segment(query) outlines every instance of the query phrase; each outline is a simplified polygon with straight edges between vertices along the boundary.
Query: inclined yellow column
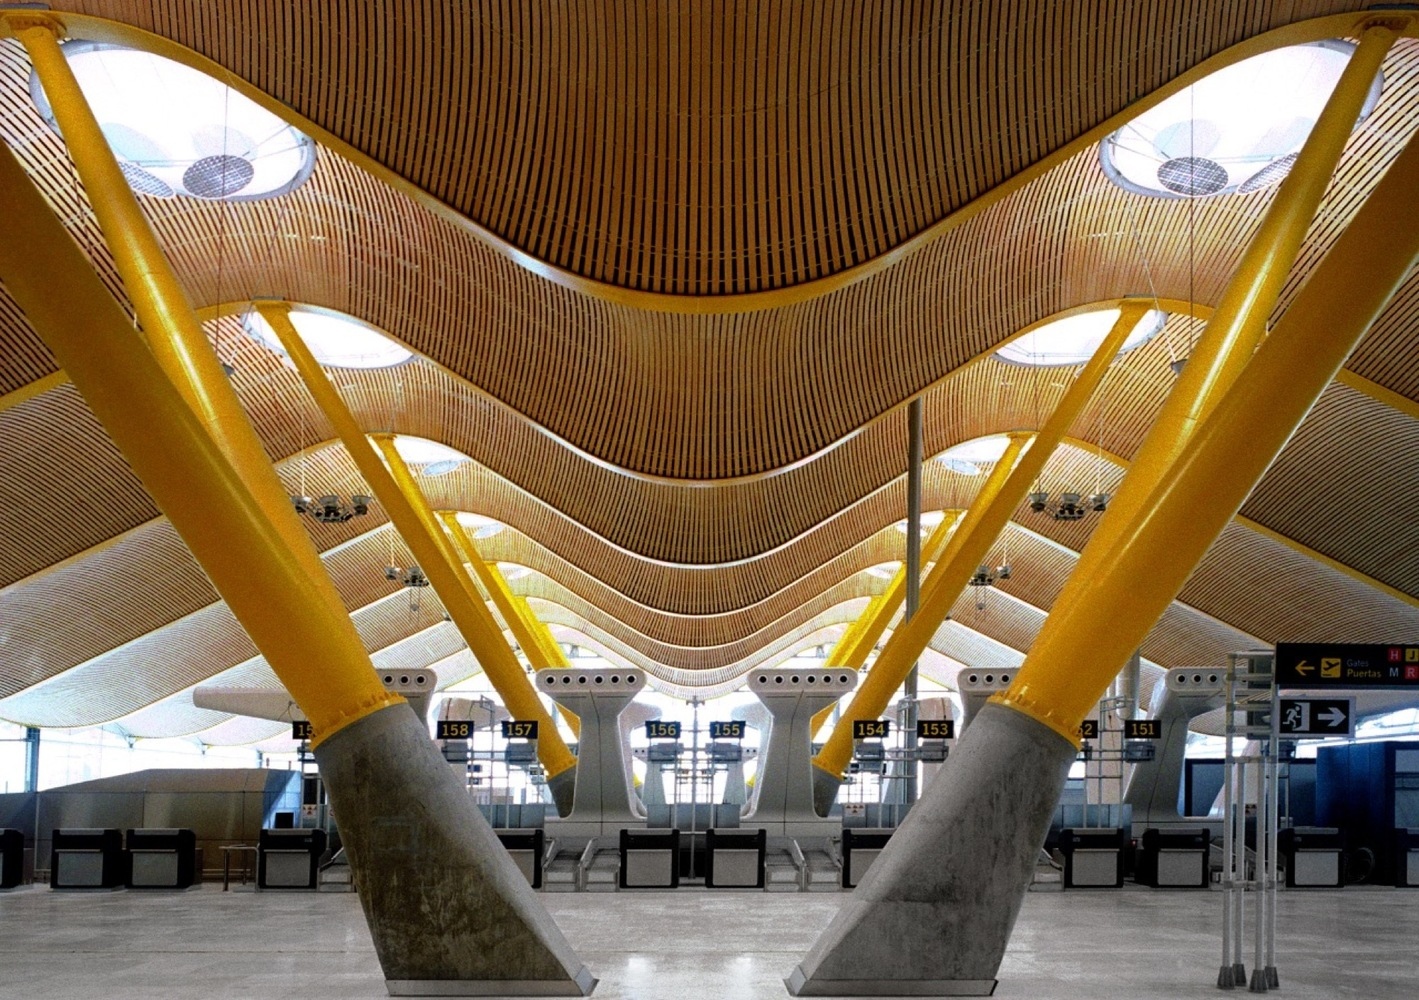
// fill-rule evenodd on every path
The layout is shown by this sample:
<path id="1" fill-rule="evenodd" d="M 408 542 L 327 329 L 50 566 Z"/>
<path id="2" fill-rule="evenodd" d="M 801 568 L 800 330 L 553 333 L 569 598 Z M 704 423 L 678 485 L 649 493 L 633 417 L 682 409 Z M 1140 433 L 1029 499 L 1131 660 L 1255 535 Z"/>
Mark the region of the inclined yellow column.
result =
<path id="1" fill-rule="evenodd" d="M 1014 436 L 944 553 L 927 577 L 917 615 L 900 625 L 884 647 L 866 681 L 859 687 L 841 720 L 877 718 L 922 652 L 1019 504 L 1026 498 L 1053 452 L 1094 395 L 1126 339 L 1148 310 L 1147 302 L 1125 302 L 1114 325 L 1063 396 L 1024 454 L 1020 437 Z M 852 753 L 851 727 L 840 722 L 815 760 L 815 766 L 835 778 L 842 775 Z"/>
<path id="2" fill-rule="evenodd" d="M 1137 515 L 1115 531 L 1116 544 L 1108 551 L 1090 542 L 1045 623 L 1010 689 L 995 700 L 1040 721 L 1071 740 L 1123 662 L 1165 610 L 1218 534 L 1233 516 L 1419 257 L 1419 144 L 1412 139 L 1308 280 L 1256 355 L 1189 440 L 1182 455 L 1139 505 Z"/>
<path id="3" fill-rule="evenodd" d="M 313 725 L 317 743 L 362 717 L 404 699 L 384 691 L 355 628 L 324 571 L 312 576 L 307 562 L 318 559 L 308 539 L 294 549 L 280 532 L 244 475 L 231 461 L 158 364 L 148 348 L 8 148 L 0 142 L 0 218 L 5 218 L 5 238 L 0 241 L 0 279 L 63 367 L 258 648 Z"/>
<path id="4" fill-rule="evenodd" d="M 539 721 L 538 753 L 550 779 L 573 767 L 575 760 L 484 603 L 461 566 L 461 560 L 430 510 L 417 484 L 387 434 L 375 438 L 385 457 L 383 461 L 290 321 L 288 303 L 258 302 L 255 306 L 274 331 L 320 410 L 329 420 L 356 465 L 440 597 L 443 605 L 510 712 L 518 719 Z"/>
<path id="5" fill-rule="evenodd" d="M 50 104 L 68 150 L 154 357 L 240 473 L 313 579 L 326 575 L 258 438 L 193 309 L 97 122 L 57 40 L 63 29 L 56 19 L 40 14 L 16 12 L 2 15 L 27 51 Z M 333 588 L 316 586 L 315 593 L 344 610 Z"/>

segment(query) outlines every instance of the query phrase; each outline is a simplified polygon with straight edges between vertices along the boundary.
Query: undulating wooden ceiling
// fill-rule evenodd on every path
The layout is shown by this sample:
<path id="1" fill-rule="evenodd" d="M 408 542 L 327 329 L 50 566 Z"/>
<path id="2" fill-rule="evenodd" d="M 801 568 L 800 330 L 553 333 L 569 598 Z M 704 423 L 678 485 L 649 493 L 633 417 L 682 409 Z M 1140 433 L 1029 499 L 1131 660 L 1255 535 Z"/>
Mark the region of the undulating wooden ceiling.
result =
<path id="1" fill-rule="evenodd" d="M 311 179 L 281 198 L 239 203 L 141 199 L 266 445 L 292 492 L 364 492 L 364 483 L 292 372 L 241 330 L 243 303 L 267 296 L 343 310 L 386 331 L 419 355 L 397 369 L 337 372 L 337 384 L 365 428 L 437 439 L 471 457 L 459 471 L 421 483 L 435 508 L 484 514 L 509 527 L 478 543 L 482 557 L 533 569 L 512 584 L 565 639 L 650 670 L 668 690 L 727 690 L 749 668 L 834 639 L 885 581 L 868 570 L 903 557 L 907 400 L 923 398 L 927 455 L 985 434 L 1039 427 L 1071 372 L 1004 365 L 990 351 L 1023 328 L 1061 311 L 1135 297 L 1173 302 L 1163 333 L 1121 359 L 1040 480 L 1044 489 L 1114 490 L 1173 378 L 1275 191 L 1191 201 L 1140 198 L 1105 178 L 1090 133 L 1232 45 L 1270 46 L 1265 31 L 1358 7 L 1337 3 L 1123 3 L 1077 9 L 1036 2 L 705 4 L 450 3 L 84 2 L 53 5 L 112 22 L 72 20 L 72 34 L 145 43 L 235 74 L 251 94 L 280 102 L 323 143 Z M 192 707 L 190 689 L 199 682 L 275 684 L 268 669 L 3 288 L 0 295 L 0 718 L 55 727 L 114 722 L 136 736 L 194 734 L 209 743 L 269 740 L 277 731 Z M 1419 536 L 1408 500 L 1419 481 L 1419 278 L 1412 276 L 1143 647 L 1161 666 L 1216 661 L 1232 648 L 1281 639 L 1414 640 L 1419 636 Z M 435 667 L 449 683 L 478 669 L 430 593 L 415 610 L 381 570 L 409 559 L 378 507 L 366 519 L 309 529 L 364 638 L 381 663 Z M 992 555 L 1015 566 L 982 608 L 966 593 L 932 647 L 962 662 L 1027 648 L 1097 520 L 1057 523 L 1022 508 Z M 1275 314 L 1279 315 L 1419 121 L 1419 43 L 1405 38 L 1388 55 L 1384 99 L 1354 134 Z M 0 128 L 118 298 L 124 293 L 61 142 L 33 109 L 24 50 L 0 40 Z M 924 480 L 927 509 L 968 506 L 980 481 L 930 462 Z M 1294 28 L 1303 39 L 1347 32 L 1343 20 Z"/>

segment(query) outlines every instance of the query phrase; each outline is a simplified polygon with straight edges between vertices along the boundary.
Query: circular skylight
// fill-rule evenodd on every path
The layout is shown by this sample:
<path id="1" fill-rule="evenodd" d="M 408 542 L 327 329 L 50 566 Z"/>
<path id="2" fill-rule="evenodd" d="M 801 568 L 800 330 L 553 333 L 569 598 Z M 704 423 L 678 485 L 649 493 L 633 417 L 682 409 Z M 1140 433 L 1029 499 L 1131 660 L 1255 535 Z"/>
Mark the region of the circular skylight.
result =
<path id="1" fill-rule="evenodd" d="M 998 358 L 1009 363 L 1030 366 L 1071 366 L 1085 363 L 1092 357 L 1119 318 L 1120 309 L 1114 308 L 1076 314 L 1043 324 L 1005 344 L 995 353 Z M 1119 354 L 1124 353 L 1148 341 L 1163 327 L 1168 315 L 1160 310 L 1148 310 L 1125 340 Z"/>
<path id="2" fill-rule="evenodd" d="M 953 471 L 965 475 L 978 475 L 983 471 L 981 466 L 990 466 L 1001 458 L 1009 444 L 1009 436 L 1001 434 L 972 439 L 952 447 L 937 457 L 937 461 Z M 938 511 L 938 523 L 943 515 Z"/>
<path id="3" fill-rule="evenodd" d="M 941 510 L 924 510 L 921 515 L 921 527 L 923 534 L 937 527 L 945 519 L 945 512 Z M 897 529 L 906 534 L 908 527 L 908 520 L 902 520 L 897 523 Z"/>
<path id="4" fill-rule="evenodd" d="M 425 476 L 437 476 L 450 473 L 469 461 L 468 456 L 443 444 L 424 438 L 405 435 L 396 435 L 394 439 L 395 448 L 407 464 L 418 468 L 419 473 Z"/>
<path id="5" fill-rule="evenodd" d="M 403 363 L 412 357 L 412 352 L 366 323 L 345 314 L 315 307 L 295 305 L 289 308 L 290 321 L 316 360 L 323 366 L 342 368 L 365 369 L 385 368 Z M 258 310 L 250 309 L 242 321 L 248 334 L 282 356 L 286 354 L 279 338 Z"/>
<path id="6" fill-rule="evenodd" d="M 137 192 L 159 197 L 179 195 L 222 200 L 248 200 L 278 196 L 296 188 L 310 174 L 315 162 L 315 142 L 256 103 L 207 74 L 149 52 L 103 43 L 73 40 L 62 46 L 68 62 L 127 178 Z M 40 113 L 54 126 L 52 110 L 36 75 L 31 74 L 30 93 Z"/>
<path id="7" fill-rule="evenodd" d="M 473 513 L 460 511 L 455 516 L 461 525 L 472 532 L 475 538 L 486 538 L 497 534 L 503 530 L 505 526 L 497 520 Z"/>
<path id="8" fill-rule="evenodd" d="M 1105 139 L 1099 149 L 1105 173 L 1123 188 L 1146 195 L 1177 198 L 1259 190 L 1279 182 L 1289 170 L 1354 50 L 1354 45 L 1337 39 L 1274 50 L 1223 68 L 1151 108 Z M 1377 75 L 1359 118 L 1363 120 L 1377 103 L 1384 83 Z"/>

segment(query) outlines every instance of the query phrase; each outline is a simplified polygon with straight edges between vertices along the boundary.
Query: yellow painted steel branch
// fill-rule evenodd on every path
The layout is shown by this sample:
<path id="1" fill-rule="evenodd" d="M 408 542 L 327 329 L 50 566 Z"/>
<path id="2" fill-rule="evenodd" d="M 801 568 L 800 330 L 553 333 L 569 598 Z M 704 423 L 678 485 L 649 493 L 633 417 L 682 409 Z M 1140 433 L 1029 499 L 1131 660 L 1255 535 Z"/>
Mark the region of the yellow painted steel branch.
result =
<path id="1" fill-rule="evenodd" d="M 6 236 L 0 243 L 0 279 L 54 354 L 272 668 L 314 726 L 317 742 L 373 711 L 404 700 L 385 691 L 348 615 L 323 570 L 313 581 L 301 552 L 292 550 L 241 472 L 219 448 L 92 269 L 90 261 L 68 234 L 8 148 L 0 142 L 0 217 L 5 218 Z M 303 550 L 318 560 L 308 540 Z M 329 599 L 316 597 L 322 587 Z"/>
<path id="2" fill-rule="evenodd" d="M 289 498 L 220 363 L 185 292 L 177 278 L 114 155 L 57 40 L 63 26 L 55 19 L 22 14 L 8 16 L 16 37 L 26 49 L 45 94 L 153 356 L 266 509 L 271 520 L 315 580 L 326 576 L 311 542 L 290 507 Z M 314 592 L 345 613 L 334 588 L 316 586 Z"/>
<path id="3" fill-rule="evenodd" d="M 852 721 L 878 718 L 887 705 L 892 693 L 900 685 L 954 602 L 954 597 L 938 615 L 931 598 L 938 589 L 933 583 L 944 573 L 952 573 L 964 563 L 962 553 L 970 556 L 976 548 L 963 548 L 957 541 L 980 525 L 980 515 L 998 495 L 1007 482 L 1024 446 L 1026 436 L 1011 434 L 1008 446 L 981 487 L 976 499 L 958 527 L 942 558 L 933 567 L 922 590 L 922 602 L 910 624 L 916 628 L 910 634 L 925 631 L 921 645 L 908 655 L 908 625 L 897 629 L 847 707 L 842 713 L 823 749 L 814 758 L 814 765 L 835 777 L 840 777 L 845 771 L 852 754 Z M 976 568 L 980 557 L 999 533 L 997 527 L 970 562 L 970 572 Z M 935 623 L 923 630 L 922 625 L 930 617 Z M 959 582 L 963 587 L 970 574 L 968 570 Z M 1008 509 L 1014 510 L 1017 500 Z"/>
<path id="4" fill-rule="evenodd" d="M 1384 58 L 1396 36 L 1391 27 L 1379 24 L 1366 29 L 1292 168 L 1278 190 L 1175 385 L 1133 461 L 1130 473 L 1090 544 L 1110 544 L 1115 530 L 1136 516 L 1140 504 L 1163 477 L 1199 422 L 1244 369 L 1265 333 L 1265 324 L 1277 301 Z"/>
<path id="5" fill-rule="evenodd" d="M 878 718 L 960 595 L 970 577 L 1037 480 L 1046 463 L 1094 395 L 1126 340 L 1148 309 L 1144 302 L 1125 302 L 1114 325 L 1067 390 L 1023 455 L 1021 439 L 1015 435 L 927 579 L 917 614 L 893 633 L 864 683 L 858 689 L 843 719 Z M 842 775 L 852 754 L 850 726 L 839 724 L 815 760 L 816 766 L 835 777 Z"/>
<path id="6" fill-rule="evenodd" d="M 1077 726 L 1096 704 L 1122 663 L 1173 600 L 1214 539 L 1233 516 L 1419 258 L 1419 143 L 1411 139 L 1301 290 L 1246 369 L 1203 422 L 1176 463 L 1142 503 L 1140 513 L 1117 532 L 1117 544 L 1110 550 L 1088 545 L 1009 690 L 996 699 L 1074 740 Z"/>
<path id="7" fill-rule="evenodd" d="M 479 594 L 475 590 L 448 538 L 436 521 L 416 483 L 388 435 L 376 438 L 385 457 L 383 461 L 290 321 L 287 302 L 257 302 L 256 307 L 273 329 L 318 407 L 329 420 L 356 465 L 440 597 L 447 612 L 511 713 L 517 718 L 540 721 L 539 755 L 550 779 L 573 766 L 575 761 Z"/>

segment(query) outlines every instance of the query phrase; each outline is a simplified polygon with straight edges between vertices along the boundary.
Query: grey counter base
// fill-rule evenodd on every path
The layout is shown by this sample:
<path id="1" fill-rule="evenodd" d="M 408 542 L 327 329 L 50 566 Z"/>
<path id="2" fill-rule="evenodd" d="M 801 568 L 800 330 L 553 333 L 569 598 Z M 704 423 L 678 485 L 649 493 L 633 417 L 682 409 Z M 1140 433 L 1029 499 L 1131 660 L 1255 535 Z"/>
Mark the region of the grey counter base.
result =
<path id="1" fill-rule="evenodd" d="M 999 980 L 888 980 L 819 980 L 808 981 L 800 967 L 795 969 L 792 975 L 784 981 L 789 992 L 796 996 L 867 997 L 875 996 L 906 997 L 971 997 L 992 996 Z"/>

